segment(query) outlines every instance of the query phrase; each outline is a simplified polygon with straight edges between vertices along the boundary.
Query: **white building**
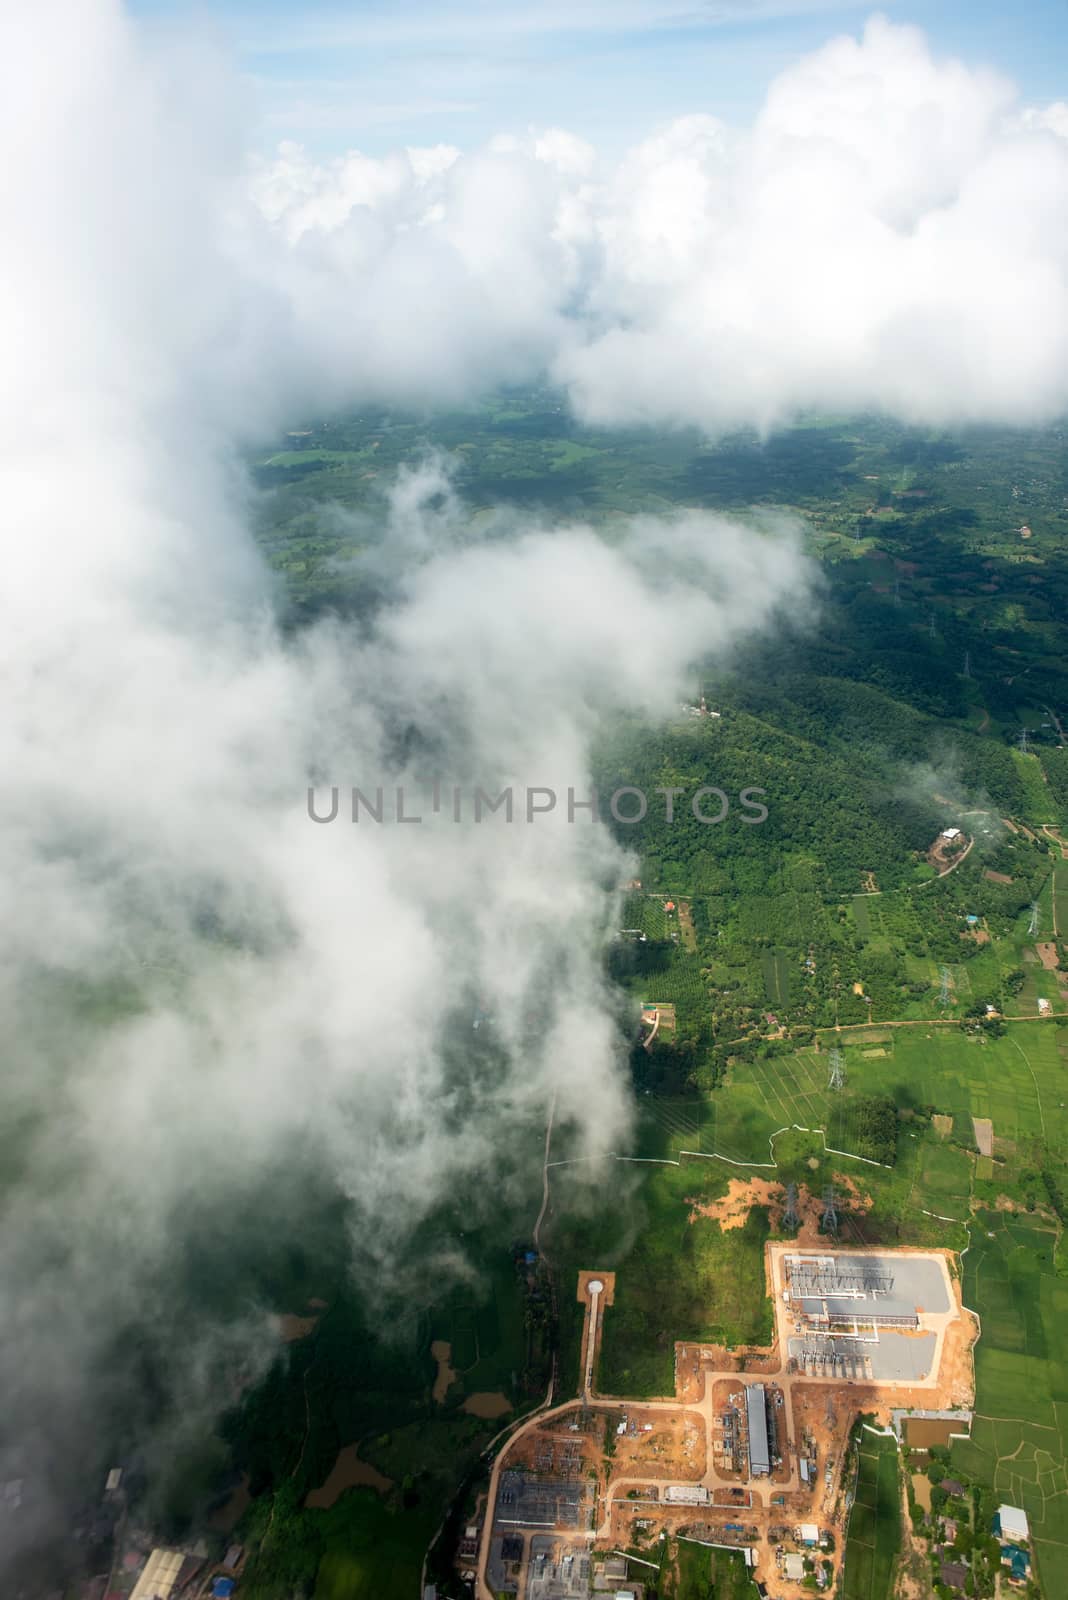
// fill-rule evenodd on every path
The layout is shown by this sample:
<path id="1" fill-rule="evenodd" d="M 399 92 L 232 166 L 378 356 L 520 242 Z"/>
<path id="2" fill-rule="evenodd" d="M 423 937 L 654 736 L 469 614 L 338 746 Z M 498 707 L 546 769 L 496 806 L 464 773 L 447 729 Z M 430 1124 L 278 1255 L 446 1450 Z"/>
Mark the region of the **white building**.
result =
<path id="1" fill-rule="evenodd" d="M 1002 1535 L 1007 1541 L 1029 1540 L 1029 1527 L 1028 1520 L 1025 1510 L 1004 1504 L 998 1508 L 998 1516 Z"/>

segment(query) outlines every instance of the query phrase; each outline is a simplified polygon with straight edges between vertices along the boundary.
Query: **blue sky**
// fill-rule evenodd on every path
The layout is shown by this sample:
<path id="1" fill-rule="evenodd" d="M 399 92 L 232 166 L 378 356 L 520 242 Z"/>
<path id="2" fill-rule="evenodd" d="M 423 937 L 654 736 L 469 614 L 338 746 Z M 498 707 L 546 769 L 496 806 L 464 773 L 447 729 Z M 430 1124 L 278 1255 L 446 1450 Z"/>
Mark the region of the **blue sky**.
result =
<path id="1" fill-rule="evenodd" d="M 708 111 L 734 123 L 749 120 L 776 71 L 839 31 L 857 32 L 873 10 L 923 27 L 936 52 L 997 66 L 1018 82 L 1028 102 L 1068 97 L 1068 5 L 1065 0 L 1034 0 L 1017 7 L 1005 0 L 891 0 L 875 8 L 840 0 L 570 0 L 346 0 L 223 0 L 197 5 L 185 0 L 129 0 L 132 13 L 146 18 L 201 17 L 221 34 L 251 84 L 265 146 L 294 138 L 322 157 L 356 147 L 375 154 L 402 144 L 450 143 L 469 148 L 495 133 L 524 131 L 529 125 L 566 127 L 613 154 L 670 116 Z"/>

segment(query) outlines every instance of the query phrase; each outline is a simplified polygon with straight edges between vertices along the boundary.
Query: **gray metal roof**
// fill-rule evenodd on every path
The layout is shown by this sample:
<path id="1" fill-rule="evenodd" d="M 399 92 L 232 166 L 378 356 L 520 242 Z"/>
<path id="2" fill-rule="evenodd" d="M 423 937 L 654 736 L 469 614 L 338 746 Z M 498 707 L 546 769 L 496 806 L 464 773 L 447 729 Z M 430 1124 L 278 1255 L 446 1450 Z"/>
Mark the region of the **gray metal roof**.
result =
<path id="1" fill-rule="evenodd" d="M 767 1427 L 765 1390 L 763 1385 L 753 1384 L 746 1387 L 746 1393 L 750 1470 L 753 1475 L 770 1474 L 771 1466 Z"/>

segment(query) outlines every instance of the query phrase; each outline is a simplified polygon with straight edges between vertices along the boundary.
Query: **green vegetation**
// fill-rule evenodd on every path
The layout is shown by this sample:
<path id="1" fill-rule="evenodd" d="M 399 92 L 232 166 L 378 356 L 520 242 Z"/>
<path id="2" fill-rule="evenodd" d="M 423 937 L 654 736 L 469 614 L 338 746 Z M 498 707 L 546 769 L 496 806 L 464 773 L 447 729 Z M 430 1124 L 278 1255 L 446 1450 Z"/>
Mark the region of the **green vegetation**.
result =
<path id="1" fill-rule="evenodd" d="M 892 1577 L 901 1542 L 900 1491 L 898 1452 L 895 1438 L 875 1437 L 862 1429 L 857 1440 L 858 1462 L 854 1503 L 850 1514 L 844 1560 L 844 1600 L 881 1600 L 892 1593 Z"/>
<path id="2" fill-rule="evenodd" d="M 1027 1506 L 1046 1594 L 1068 1593 L 1068 1377 L 1058 1357 L 1068 1281 L 1063 1225 L 1068 1212 L 1068 1031 L 1038 1012 L 1068 1013 L 1068 867 L 1055 833 L 1068 837 L 1068 752 L 1060 747 L 1068 699 L 1068 490 L 1062 430 L 969 430 L 950 438 L 876 418 L 809 420 L 768 439 L 579 427 L 554 392 L 538 388 L 432 418 L 376 413 L 297 425 L 257 461 L 263 549 L 285 584 L 292 627 L 328 611 L 368 613 L 385 592 L 376 556 L 386 490 L 398 468 L 441 450 L 470 516 L 463 537 L 478 539 L 496 509 L 587 520 L 612 540 L 621 515 L 699 505 L 756 521 L 770 511 L 796 510 L 824 581 L 815 615 L 786 619 L 729 662 L 698 665 L 689 699 L 719 712 L 654 726 L 626 717 L 604 730 L 593 758 L 598 787 L 763 789 L 767 821 L 701 825 L 682 802 L 670 827 L 657 809 L 619 834 L 640 857 L 641 889 L 623 897 L 619 928 L 606 965 L 629 1001 L 674 1004 L 676 1026 L 630 1058 L 638 1110 L 633 1162 L 555 1168 L 547 1242 L 555 1273 L 564 1382 L 577 1383 L 581 1310 L 572 1291 L 578 1266 L 619 1270 L 615 1303 L 606 1316 L 600 1383 L 607 1392 L 670 1393 L 676 1338 L 741 1343 L 768 1336 L 761 1256 L 769 1220 L 762 1210 L 731 1231 L 698 1212 L 740 1174 L 716 1154 L 815 1192 L 838 1185 L 846 1240 L 971 1245 L 964 1257 L 965 1297 L 982 1315 L 975 1436 L 952 1454 L 986 1509 L 995 1493 Z M 317 1291 L 331 1304 L 313 1339 L 292 1348 L 226 1435 L 256 1494 L 247 1532 L 305 1551 L 300 1581 L 324 1596 L 408 1588 L 424 1525 L 456 1489 L 490 1430 L 460 1410 L 464 1394 L 498 1389 L 519 1410 L 539 1392 L 551 1337 L 545 1283 L 525 1284 L 502 1233 L 469 1233 L 460 1208 L 434 1242 L 463 1232 L 478 1278 L 469 1290 L 442 1284 L 395 1346 L 375 1344 L 364 1308 L 336 1280 L 277 1302 L 297 1310 Z M 891 1446 L 864 1434 L 846 1564 L 846 1600 L 885 1595 L 898 1542 L 896 1459 Z M 663 1594 L 733 1600 L 751 1588 L 733 1559 L 679 1543 L 660 1575 Z M 323 1480 L 339 1444 L 351 1441 L 396 1484 L 385 1498 L 350 1489 L 329 1513 L 296 1510 L 307 1487 Z M 432 1338 L 448 1340 L 459 1379 L 440 1408 L 429 1399 Z M 980 1155 L 972 1118 L 993 1121 L 993 1154 Z M 828 1089 L 830 1047 L 844 1057 L 845 1088 Z M 945 827 L 963 830 L 957 851 L 932 852 Z M 507 1225 L 520 1238 L 537 1201 Z M 692 911 L 692 939 L 677 915 L 684 898 Z"/>
<path id="3" fill-rule="evenodd" d="M 657 1593 L 661 1600 L 755 1600 L 758 1593 L 753 1579 L 746 1569 L 742 1557 L 720 1550 L 713 1550 L 685 1538 L 667 1541 L 669 1547 L 663 1555 Z"/>
<path id="4" fill-rule="evenodd" d="M 1063 1334 L 1068 1305 L 1068 1279 L 1056 1272 L 1055 1253 L 1059 1229 L 1054 1219 L 980 1210 L 974 1220 L 972 1245 L 964 1259 L 964 1299 L 982 1318 L 983 1334 L 975 1352 L 979 1403 L 971 1440 L 954 1442 L 950 1466 L 984 1486 L 982 1526 L 989 1527 L 989 1516 L 1002 1500 L 1027 1510 L 1039 1577 L 1048 1596 L 1068 1590 L 1068 1546 L 1064 1538 L 1068 1517 L 1068 1361 Z"/>
<path id="5" fill-rule="evenodd" d="M 727 1173 L 718 1163 L 689 1163 L 681 1167 L 613 1164 L 602 1169 L 603 1193 L 584 1217 L 577 1209 L 579 1197 L 566 1176 L 554 1178 L 555 1222 L 548 1248 L 564 1285 L 570 1285 L 579 1266 L 594 1266 L 618 1272 L 614 1305 L 606 1310 L 598 1387 L 608 1394 L 662 1396 L 674 1393 L 674 1343 L 681 1338 L 735 1345 L 769 1342 L 772 1330 L 771 1309 L 765 1293 L 763 1247 L 768 1234 L 767 1216 L 759 1209 L 752 1211 L 744 1227 L 725 1230 L 699 1210 L 727 1190 Z M 580 1306 L 568 1310 L 565 1382 L 578 1383 Z"/>
<path id="6" fill-rule="evenodd" d="M 251 1546 L 241 1588 L 256 1600 L 287 1600 L 294 1592 L 321 1596 L 396 1593 L 417 1586 L 424 1553 L 447 1505 L 500 1423 L 464 1411 L 465 1397 L 484 1392 L 503 1395 L 513 1408 L 526 1408 L 544 1393 L 549 1359 L 548 1294 L 543 1272 L 525 1262 L 526 1246 L 512 1242 L 516 1220 L 505 1208 L 493 1224 L 478 1226 L 479 1204 L 474 1197 L 458 1197 L 455 1210 L 435 1218 L 397 1265 L 404 1286 L 403 1305 L 369 1304 L 352 1282 L 347 1265 L 346 1218 L 340 1213 L 307 1228 L 308 1245 L 274 1281 L 276 1302 L 287 1309 L 305 1311 L 310 1298 L 323 1303 L 313 1332 L 286 1347 L 265 1378 L 223 1422 L 234 1470 L 246 1474 L 253 1501 L 236 1533 Z M 327 1510 L 306 1507 L 306 1495 L 326 1482 L 342 1447 L 356 1443 L 361 1460 L 389 1481 L 381 1490 L 351 1486 Z M 416 1266 L 456 1239 L 461 1221 L 469 1259 L 482 1270 L 459 1288 L 450 1277 L 437 1287 Z M 437 1366 L 429 1347 L 438 1338 L 449 1343 L 455 1378 L 443 1400 L 432 1398 Z"/>

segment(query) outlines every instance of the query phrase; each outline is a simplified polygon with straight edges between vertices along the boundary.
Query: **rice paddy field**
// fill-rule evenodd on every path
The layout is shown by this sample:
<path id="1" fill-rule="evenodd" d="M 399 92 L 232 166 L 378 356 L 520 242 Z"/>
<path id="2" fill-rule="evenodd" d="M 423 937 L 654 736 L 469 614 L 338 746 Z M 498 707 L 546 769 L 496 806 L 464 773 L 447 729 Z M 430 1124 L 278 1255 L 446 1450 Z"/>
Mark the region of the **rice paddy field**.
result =
<path id="1" fill-rule="evenodd" d="M 887 1094 L 904 1110 L 928 1108 L 953 1118 L 953 1139 L 973 1144 L 972 1117 L 991 1118 L 996 1139 L 1018 1142 L 1036 1138 L 1064 1148 L 1068 1143 L 1068 1034 L 1049 1022 L 1008 1025 L 1003 1038 L 965 1036 L 956 1025 L 876 1028 L 823 1037 L 842 1050 L 848 1079 L 843 1092 L 828 1089 L 827 1049 L 790 1051 L 732 1065 L 724 1085 L 705 1097 L 646 1097 L 638 1153 L 647 1156 L 676 1156 L 681 1149 L 721 1154 L 733 1161 L 758 1164 L 772 1161 L 770 1138 L 779 1129 L 794 1125 L 825 1130 L 827 1145 L 850 1152 L 857 1099 Z M 944 1171 L 934 1181 L 944 1188 Z"/>
<path id="2" fill-rule="evenodd" d="M 843 1600 L 883 1600 L 891 1594 L 891 1580 L 901 1538 L 901 1525 L 898 1454 L 896 1442 L 893 1438 L 880 1438 L 861 1430 L 855 1498 L 849 1520 L 844 1565 Z"/>
<path id="3" fill-rule="evenodd" d="M 645 1099 L 641 1139 L 644 1156 L 682 1162 L 681 1173 L 710 1167 L 728 1177 L 747 1174 L 800 1179 L 811 1186 L 852 1178 L 873 1204 L 862 1226 L 884 1241 L 953 1243 L 962 1253 L 964 1302 L 979 1314 L 983 1330 L 976 1352 L 977 1406 L 972 1439 L 954 1442 L 952 1468 L 1000 1501 L 1023 1505 L 1031 1519 L 1034 1555 L 1045 1595 L 1068 1595 L 1068 1279 L 1057 1271 L 1060 1227 L 1038 1172 L 1051 1172 L 1063 1185 L 1068 1137 L 1068 1032 L 1051 1022 L 1009 1023 L 1003 1037 L 972 1038 L 954 1025 L 860 1029 L 842 1046 L 848 1080 L 842 1093 L 827 1089 L 827 1048 L 783 1052 L 732 1066 L 724 1085 L 705 1097 Z M 886 1593 L 898 1539 L 897 1465 L 894 1447 L 865 1434 L 846 1565 L 844 1600 L 871 1600 Z M 889 1095 L 901 1109 L 896 1165 L 891 1170 L 848 1159 L 857 1103 L 869 1095 Z M 993 1123 L 994 1156 L 978 1155 L 972 1118 L 989 1118 Z"/>
<path id="4" fill-rule="evenodd" d="M 1039 1576 L 1046 1596 L 1068 1594 L 1068 1345 L 1063 1334 L 1068 1316 L 1068 1280 L 1058 1276 L 1054 1266 L 1056 1231 L 1047 1219 L 992 1210 L 975 1213 L 971 1245 L 964 1257 L 964 1299 L 982 1318 L 982 1335 L 976 1350 L 977 1408 L 971 1439 L 953 1444 L 952 1465 L 992 1488 L 994 1501 L 1022 1506 L 1028 1514 Z"/>

